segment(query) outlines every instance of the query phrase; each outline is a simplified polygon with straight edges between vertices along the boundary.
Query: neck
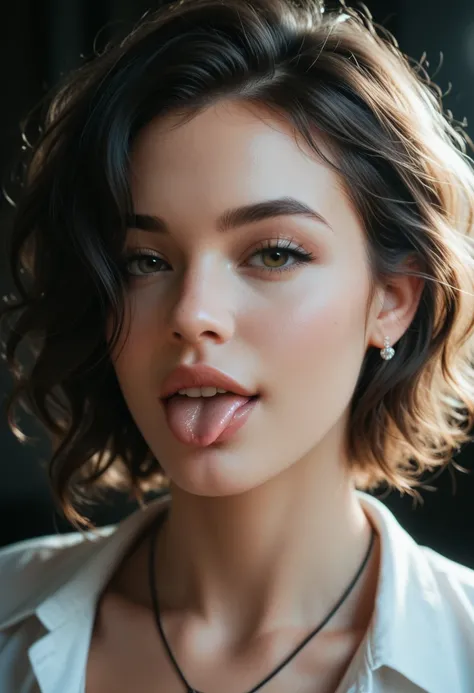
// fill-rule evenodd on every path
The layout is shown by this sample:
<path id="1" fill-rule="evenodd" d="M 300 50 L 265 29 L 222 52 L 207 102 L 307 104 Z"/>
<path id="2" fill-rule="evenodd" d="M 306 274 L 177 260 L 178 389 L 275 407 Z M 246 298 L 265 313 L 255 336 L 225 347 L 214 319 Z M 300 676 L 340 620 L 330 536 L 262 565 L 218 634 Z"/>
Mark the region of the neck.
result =
<path id="1" fill-rule="evenodd" d="M 192 612 L 207 623 L 245 637 L 282 628 L 301 628 L 309 631 L 326 618 L 353 580 L 368 549 L 372 528 L 361 506 L 352 482 L 344 466 L 318 465 L 309 460 L 299 463 L 269 482 L 240 495 L 214 498 L 192 495 L 176 487 L 171 487 L 172 501 L 169 515 L 157 539 L 157 578 L 161 609 L 175 609 Z M 354 630 L 366 627 L 372 611 L 378 573 L 378 547 L 376 542 L 371 558 L 351 593 L 331 619 L 325 630 Z"/>

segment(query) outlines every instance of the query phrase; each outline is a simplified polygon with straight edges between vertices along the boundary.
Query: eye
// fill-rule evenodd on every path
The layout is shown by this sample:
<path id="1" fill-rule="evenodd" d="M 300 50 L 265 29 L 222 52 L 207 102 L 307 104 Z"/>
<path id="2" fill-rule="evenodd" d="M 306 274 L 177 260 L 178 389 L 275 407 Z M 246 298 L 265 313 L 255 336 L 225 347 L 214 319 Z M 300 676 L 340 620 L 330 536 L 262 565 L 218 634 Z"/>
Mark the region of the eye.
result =
<path id="1" fill-rule="evenodd" d="M 151 251 L 135 251 L 127 253 L 127 254 L 123 262 L 123 270 L 127 275 L 136 276 L 143 276 L 152 274 L 158 271 L 162 271 L 161 266 L 163 264 L 168 264 L 159 256 Z M 133 271 L 129 268 L 134 266 L 139 269 Z"/>
<path id="2" fill-rule="evenodd" d="M 287 239 L 278 239 L 276 240 L 270 240 L 262 242 L 256 252 L 252 253 L 252 257 L 260 256 L 264 260 L 265 264 L 256 267 L 265 271 L 274 272 L 288 271 L 303 263 L 310 262 L 314 259 L 314 255 L 300 246 L 292 246 L 292 241 Z M 290 258 L 293 261 L 289 264 L 284 262 Z"/>
<path id="3" fill-rule="evenodd" d="M 251 254 L 251 259 L 258 257 L 262 258 L 263 264 L 249 264 L 247 265 L 265 273 L 273 273 L 291 270 L 302 264 L 314 261 L 314 255 L 298 245 L 294 245 L 292 240 L 279 238 L 261 242 Z M 170 266 L 157 254 L 150 250 L 131 250 L 126 253 L 122 265 L 125 276 L 143 277 L 157 274 Z M 287 262 L 291 259 L 291 263 Z"/>

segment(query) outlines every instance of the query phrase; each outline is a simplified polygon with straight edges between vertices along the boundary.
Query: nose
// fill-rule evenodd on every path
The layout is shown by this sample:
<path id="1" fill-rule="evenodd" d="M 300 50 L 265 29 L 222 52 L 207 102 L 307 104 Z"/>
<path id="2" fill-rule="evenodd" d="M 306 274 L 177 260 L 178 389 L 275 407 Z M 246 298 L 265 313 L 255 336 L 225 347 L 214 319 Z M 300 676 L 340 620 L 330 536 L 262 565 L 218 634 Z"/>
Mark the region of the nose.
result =
<path id="1" fill-rule="evenodd" d="M 229 288 L 228 283 L 219 270 L 204 266 L 189 272 L 183 279 L 178 289 L 178 296 L 171 309 L 168 322 L 168 330 L 171 341 L 196 345 L 208 340 L 217 343 L 224 343 L 230 339 L 234 332 L 234 326 L 235 304 L 232 295 L 232 288 Z"/>

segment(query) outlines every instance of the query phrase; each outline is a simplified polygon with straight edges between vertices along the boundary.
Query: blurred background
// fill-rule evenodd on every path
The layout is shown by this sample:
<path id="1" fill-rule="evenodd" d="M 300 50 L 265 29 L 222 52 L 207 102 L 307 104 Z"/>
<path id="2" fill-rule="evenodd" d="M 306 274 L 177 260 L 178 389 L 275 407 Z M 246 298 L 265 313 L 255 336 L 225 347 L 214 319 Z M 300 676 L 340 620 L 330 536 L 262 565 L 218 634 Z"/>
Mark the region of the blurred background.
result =
<path id="1" fill-rule="evenodd" d="M 4 3 L 0 25 L 0 79 L 3 96 L 0 111 L 0 171 L 3 184 L 7 181 L 22 145 L 20 122 L 62 75 L 80 64 L 82 56 L 91 56 L 95 45 L 100 50 L 109 39 L 129 28 L 148 10 L 157 8 L 161 3 L 157 0 L 18 0 Z M 397 38 L 402 50 L 417 61 L 426 53 L 429 74 L 447 94 L 444 103 L 458 121 L 468 120 L 467 132 L 474 138 L 474 5 L 472 0 L 452 0 L 448 3 L 434 3 L 430 0 L 367 0 L 366 4 L 377 22 L 391 31 Z M 428 476 L 422 480 L 432 489 L 421 490 L 424 503 L 414 508 L 413 500 L 396 493 L 376 494 L 396 515 L 401 523 L 419 543 L 429 546 L 454 560 L 474 568 L 474 481 L 472 471 L 473 446 L 466 445 L 455 460 L 470 471 L 463 473 L 451 468 L 436 477 Z M 26 432 L 37 437 L 36 445 L 21 445 L 7 427 L 4 411 L 0 415 L 0 546 L 27 538 L 71 529 L 54 509 L 43 464 L 49 457 L 49 446 L 40 428 L 27 419 L 20 420 Z M 135 509 L 136 505 L 116 493 L 105 502 L 89 511 L 89 516 L 99 525 L 115 523 Z M 5 253 L 0 243 L 0 297 L 13 291 L 7 271 Z M 12 210 L 3 197 L 0 201 L 0 229 L 6 229 Z M 0 396 L 2 403 L 11 381 L 4 366 L 0 361 Z"/>

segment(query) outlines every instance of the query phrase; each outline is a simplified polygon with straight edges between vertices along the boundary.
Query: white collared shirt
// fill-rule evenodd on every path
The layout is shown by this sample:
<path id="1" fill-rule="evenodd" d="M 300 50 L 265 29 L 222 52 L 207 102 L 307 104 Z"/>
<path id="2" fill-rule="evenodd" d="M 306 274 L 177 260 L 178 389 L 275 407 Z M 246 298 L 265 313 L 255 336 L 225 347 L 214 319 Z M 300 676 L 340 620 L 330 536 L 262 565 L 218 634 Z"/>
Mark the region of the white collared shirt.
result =
<path id="1" fill-rule="evenodd" d="M 89 540 L 80 533 L 43 537 L 19 542 L 0 550 L 0 693 L 85 693 L 85 670 L 98 597 L 135 538 L 170 501 L 167 495 L 151 502 L 146 508 L 137 510 L 117 525 L 100 528 Z M 379 532 L 381 549 L 381 569 L 372 621 L 336 693 L 474 693 L 474 571 L 450 560 L 429 548 L 419 546 L 402 527 L 393 514 L 382 502 L 363 492 L 357 491 L 361 505 Z"/>

